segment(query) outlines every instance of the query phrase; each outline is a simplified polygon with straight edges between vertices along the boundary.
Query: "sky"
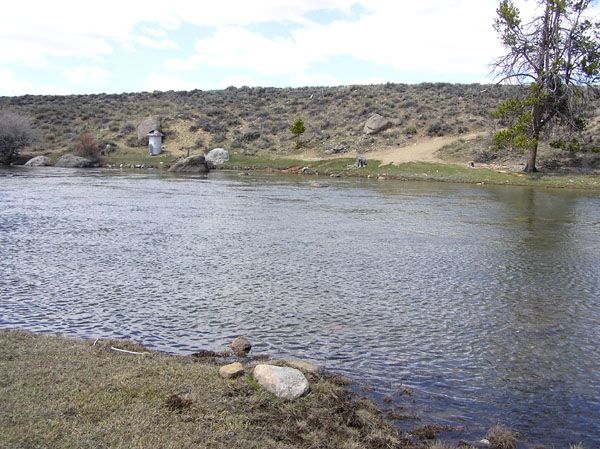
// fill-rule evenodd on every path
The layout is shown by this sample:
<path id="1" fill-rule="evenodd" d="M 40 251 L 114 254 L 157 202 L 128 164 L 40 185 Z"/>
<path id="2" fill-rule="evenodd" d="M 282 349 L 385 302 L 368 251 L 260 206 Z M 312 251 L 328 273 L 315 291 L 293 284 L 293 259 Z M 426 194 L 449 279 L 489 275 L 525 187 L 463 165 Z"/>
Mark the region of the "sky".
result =
<path id="1" fill-rule="evenodd" d="M 79 0 L 12 0 L 4 3 L 0 17 L 0 95 L 47 94 L 51 95 L 206 89 L 248 86 L 296 87 L 357 84 L 441 82 L 462 83 L 491 82 L 490 63 L 503 52 L 492 26 L 499 0 L 221 0 L 217 1 L 155 0 L 109 0 L 90 2 Z M 536 2 L 520 0 L 516 4 L 528 9 Z"/>

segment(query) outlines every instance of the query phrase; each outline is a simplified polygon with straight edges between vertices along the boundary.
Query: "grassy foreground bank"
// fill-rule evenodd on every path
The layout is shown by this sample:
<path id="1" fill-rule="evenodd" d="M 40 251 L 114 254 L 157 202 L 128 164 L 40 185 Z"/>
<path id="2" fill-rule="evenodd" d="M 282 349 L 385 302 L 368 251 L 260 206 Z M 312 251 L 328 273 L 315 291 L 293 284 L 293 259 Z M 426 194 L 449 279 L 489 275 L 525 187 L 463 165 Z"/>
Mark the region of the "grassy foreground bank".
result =
<path id="1" fill-rule="evenodd" d="M 89 341 L 36 335 L 20 331 L 0 331 L 0 448 L 227 448 L 402 448 L 413 447 L 390 425 L 383 420 L 377 410 L 368 401 L 353 398 L 339 380 L 308 374 L 312 392 L 294 402 L 281 401 L 260 388 L 249 374 L 234 380 L 223 380 L 218 373 L 218 359 L 161 354 L 135 355 L 112 351 L 110 345 L 131 350 L 144 350 L 130 343 L 102 341 L 94 345 Z"/>
<path id="2" fill-rule="evenodd" d="M 325 159 L 310 161 L 282 157 L 248 156 L 234 154 L 222 168 L 240 170 L 268 170 L 298 173 L 302 168 L 306 167 L 320 175 L 333 176 L 348 176 L 410 180 L 483 184 L 527 186 L 535 186 L 549 188 L 569 188 L 595 190 L 600 190 L 600 176 L 591 174 L 567 173 L 563 174 L 545 173 L 527 174 L 523 173 L 495 170 L 487 168 L 471 168 L 463 165 L 423 162 L 412 162 L 400 164 L 392 164 L 382 165 L 378 160 L 369 160 L 367 167 L 359 168 L 353 168 L 355 160 L 350 158 Z"/>

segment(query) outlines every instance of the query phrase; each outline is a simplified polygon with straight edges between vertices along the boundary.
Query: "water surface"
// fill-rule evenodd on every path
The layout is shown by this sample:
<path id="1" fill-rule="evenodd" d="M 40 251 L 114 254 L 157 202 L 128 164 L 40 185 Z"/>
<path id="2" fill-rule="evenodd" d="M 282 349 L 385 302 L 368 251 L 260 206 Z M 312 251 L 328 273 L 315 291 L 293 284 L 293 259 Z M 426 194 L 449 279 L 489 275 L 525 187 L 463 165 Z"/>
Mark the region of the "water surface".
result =
<path id="1" fill-rule="evenodd" d="M 500 422 L 523 433 L 528 441 L 561 447 L 581 440 L 589 447 L 600 447 L 600 196 L 592 193 L 524 188 L 344 179 L 326 180 L 329 188 L 311 188 L 312 178 L 212 173 L 206 178 L 178 178 L 152 174 L 46 169 L 0 170 L 0 326 L 79 336 L 134 338 L 153 348 L 180 353 L 203 349 L 221 350 L 239 333 L 253 341 L 254 351 L 279 356 L 305 357 L 359 380 L 376 400 L 390 395 L 400 414 L 414 414 L 428 421 L 465 427 L 449 438 L 479 438 L 490 425 Z M 413 391 L 412 397 L 401 394 L 406 386 Z M 405 428 L 421 423 L 398 422 Z"/>

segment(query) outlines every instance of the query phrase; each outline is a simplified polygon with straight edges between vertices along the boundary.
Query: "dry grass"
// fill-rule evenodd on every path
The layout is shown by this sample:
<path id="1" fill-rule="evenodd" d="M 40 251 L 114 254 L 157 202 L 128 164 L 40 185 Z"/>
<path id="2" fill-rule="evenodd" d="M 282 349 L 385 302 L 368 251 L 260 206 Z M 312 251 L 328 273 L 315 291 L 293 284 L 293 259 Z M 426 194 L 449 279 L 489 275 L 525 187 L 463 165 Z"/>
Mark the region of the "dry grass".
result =
<path id="1" fill-rule="evenodd" d="M 517 435 L 510 430 L 500 425 L 494 425 L 488 432 L 486 437 L 489 441 L 490 445 L 490 449 L 515 449 L 517 444 Z"/>
<path id="2" fill-rule="evenodd" d="M 446 443 L 438 441 L 436 441 L 431 443 L 427 446 L 427 449 L 451 449 L 454 447 Z"/>
<path id="3" fill-rule="evenodd" d="M 37 148 L 41 151 L 63 151 L 68 149 L 79 134 L 88 130 L 104 143 L 113 143 L 119 148 L 136 147 L 135 126 L 143 118 L 149 115 L 161 116 L 167 149 L 175 154 L 219 146 L 252 154 L 258 152 L 294 152 L 294 140 L 288 126 L 300 116 L 306 125 L 306 132 L 303 136 L 303 151 L 325 152 L 336 147 L 344 151 L 367 150 L 376 146 L 404 144 L 421 136 L 457 135 L 488 129 L 491 125 L 489 113 L 503 100 L 516 92 L 516 87 L 448 84 L 444 83 L 410 85 L 389 83 L 385 85 L 301 88 L 295 89 L 257 88 L 230 88 L 218 91 L 206 91 L 138 93 L 114 95 L 0 97 L 0 108 L 27 114 L 34 118 L 34 125 L 42 134 Z M 363 136 L 363 124 L 373 112 L 396 120 L 396 125 L 376 136 Z M 597 122 L 594 118 L 590 132 L 592 136 Z"/>
<path id="4" fill-rule="evenodd" d="M 42 336 L 16 331 L 0 331 L 0 447 L 15 448 L 53 447 L 58 448 L 218 448 L 226 447 L 257 448 L 405 448 L 407 443 L 381 416 L 371 403 L 351 397 L 342 385 L 322 377 L 311 377 L 311 393 L 295 402 L 282 402 L 260 389 L 248 375 L 234 381 L 221 379 L 218 374 L 218 364 L 193 357 L 170 356 L 165 354 L 133 355 L 111 351 L 110 345 L 140 352 L 142 347 L 122 342 L 101 342 L 94 346 L 88 341 Z"/>

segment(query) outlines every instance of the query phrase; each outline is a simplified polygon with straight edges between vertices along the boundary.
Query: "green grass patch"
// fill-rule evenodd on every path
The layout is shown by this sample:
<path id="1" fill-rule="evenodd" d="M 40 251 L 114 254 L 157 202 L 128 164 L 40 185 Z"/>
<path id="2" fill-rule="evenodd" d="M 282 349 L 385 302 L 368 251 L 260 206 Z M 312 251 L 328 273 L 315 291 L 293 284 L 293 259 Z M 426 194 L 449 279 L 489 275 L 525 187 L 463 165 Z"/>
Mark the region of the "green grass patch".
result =
<path id="1" fill-rule="evenodd" d="M 355 398 L 336 380 L 325 376 L 307 375 L 312 386 L 309 394 L 293 402 L 281 401 L 259 387 L 249 373 L 236 380 L 223 380 L 218 373 L 219 359 L 200 359 L 152 352 L 145 356 L 110 351 L 110 345 L 137 351 L 145 348 L 120 341 L 103 341 L 95 345 L 90 341 L 36 335 L 24 332 L 0 330 L 0 447 L 99 448 L 222 448 L 226 447 L 287 449 L 296 448 L 407 448 L 408 444 L 368 401 Z"/>
<path id="2" fill-rule="evenodd" d="M 425 162 L 411 162 L 397 165 L 393 164 L 382 165 L 379 161 L 369 160 L 367 166 L 359 169 L 353 167 L 355 159 L 349 158 L 326 159 L 315 161 L 307 161 L 299 159 L 258 156 L 250 156 L 234 155 L 223 168 L 227 169 L 250 170 L 262 170 L 267 169 L 298 172 L 304 167 L 309 167 L 321 175 L 327 175 L 334 174 L 344 176 L 369 177 L 381 177 L 393 179 L 482 184 L 533 186 L 553 188 L 574 188 L 600 190 L 600 177 L 596 175 L 582 174 L 564 174 L 542 173 L 528 174 L 517 172 L 500 171 L 486 168 L 470 168 L 462 165 Z"/>
<path id="3" fill-rule="evenodd" d="M 154 156 L 148 155 L 146 151 L 142 150 L 138 151 L 116 151 L 100 158 L 103 165 L 107 164 L 119 166 L 120 164 L 129 165 L 143 164 L 146 166 L 158 166 L 161 162 L 165 165 L 170 165 L 174 162 L 176 158 L 166 153 Z"/>

